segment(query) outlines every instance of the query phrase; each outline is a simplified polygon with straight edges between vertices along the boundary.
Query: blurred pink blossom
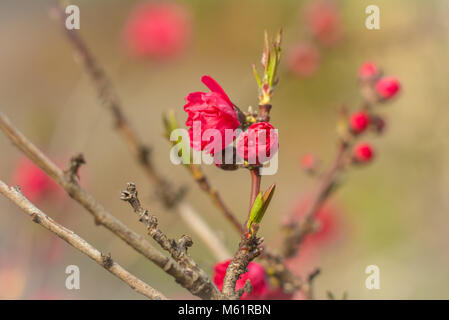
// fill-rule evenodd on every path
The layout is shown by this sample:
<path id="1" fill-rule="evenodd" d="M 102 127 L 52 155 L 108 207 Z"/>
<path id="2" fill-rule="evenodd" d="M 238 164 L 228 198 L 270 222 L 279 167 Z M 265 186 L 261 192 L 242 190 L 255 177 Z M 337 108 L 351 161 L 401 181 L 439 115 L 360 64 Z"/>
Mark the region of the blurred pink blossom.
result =
<path id="1" fill-rule="evenodd" d="M 191 33 L 191 22 L 189 10 L 182 5 L 168 2 L 158 2 L 156 3 L 143 3 L 136 6 L 130 14 L 125 24 L 124 33 L 125 42 L 131 54 L 158 59 L 164 59 L 173 57 L 179 55 L 186 47 L 190 39 Z"/>
<path id="2" fill-rule="evenodd" d="M 320 62 L 320 53 L 318 49 L 313 45 L 308 43 L 299 43 L 290 49 L 287 54 L 287 61 L 288 67 L 291 72 L 296 75 L 305 77 L 313 75 L 318 69 Z"/>
<path id="3" fill-rule="evenodd" d="M 20 188 L 22 193 L 32 202 L 37 202 L 43 199 L 43 198 L 52 196 L 55 197 L 60 198 L 63 193 L 61 188 L 37 166 L 26 157 L 21 157 L 13 173 L 12 181 L 13 185 L 18 185 Z"/>

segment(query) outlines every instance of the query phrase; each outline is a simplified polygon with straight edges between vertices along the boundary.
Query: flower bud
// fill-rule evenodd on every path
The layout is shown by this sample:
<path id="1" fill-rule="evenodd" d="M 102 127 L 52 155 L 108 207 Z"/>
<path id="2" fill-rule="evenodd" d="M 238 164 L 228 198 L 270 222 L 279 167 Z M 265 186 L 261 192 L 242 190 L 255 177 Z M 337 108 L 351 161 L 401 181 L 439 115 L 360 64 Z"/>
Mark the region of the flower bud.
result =
<path id="1" fill-rule="evenodd" d="M 248 129 L 240 135 L 237 144 L 237 153 L 250 164 L 254 165 L 259 165 L 271 159 L 278 149 L 278 137 L 273 126 L 267 122 L 259 122 L 251 125 Z"/>
<path id="2" fill-rule="evenodd" d="M 377 93 L 381 98 L 385 100 L 390 99 L 397 95 L 400 89 L 400 83 L 395 77 L 387 76 L 379 79 L 376 84 L 375 88 Z"/>
<path id="3" fill-rule="evenodd" d="M 302 156 L 300 163 L 302 169 L 309 172 L 315 171 L 317 167 L 318 162 L 314 154 L 310 153 L 307 153 Z"/>
<path id="4" fill-rule="evenodd" d="M 361 163 L 366 163 L 371 162 L 374 157 L 374 151 L 369 143 L 365 143 L 364 142 L 357 144 L 354 148 L 353 152 L 353 156 L 355 161 Z"/>
<path id="5" fill-rule="evenodd" d="M 353 113 L 350 117 L 350 126 L 352 131 L 356 134 L 362 133 L 368 126 L 370 122 L 370 118 L 367 112 L 365 111 L 358 111 Z"/>
<path id="6" fill-rule="evenodd" d="M 343 35 L 343 31 L 340 11 L 336 4 L 332 2 L 324 0 L 317 1 L 312 1 L 305 9 L 305 18 L 307 25 L 309 31 L 316 40 L 322 45 L 328 47 L 338 44 Z"/>
<path id="7" fill-rule="evenodd" d="M 380 71 L 378 67 L 375 63 L 369 61 L 367 62 L 366 62 L 360 67 L 358 71 L 358 75 L 361 80 L 367 80 L 375 78 L 378 74 L 379 76 Z"/>
<path id="8" fill-rule="evenodd" d="M 303 77 L 312 76 L 318 69 L 320 62 L 320 54 L 318 50 L 314 45 L 305 43 L 300 43 L 295 46 L 289 50 L 287 57 L 287 61 L 289 69 L 294 75 Z"/>

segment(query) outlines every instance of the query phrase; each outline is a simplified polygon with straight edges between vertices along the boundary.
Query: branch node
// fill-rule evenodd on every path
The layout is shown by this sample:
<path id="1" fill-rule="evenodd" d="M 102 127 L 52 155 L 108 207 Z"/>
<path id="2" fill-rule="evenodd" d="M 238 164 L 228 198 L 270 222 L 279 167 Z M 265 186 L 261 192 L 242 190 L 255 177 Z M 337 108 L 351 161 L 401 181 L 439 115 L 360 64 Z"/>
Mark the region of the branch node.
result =
<path id="1" fill-rule="evenodd" d="M 101 254 L 101 257 L 103 266 L 107 269 L 111 268 L 114 262 L 111 257 L 111 254 L 109 253 L 106 255 L 105 256 L 102 252 Z"/>
<path id="2" fill-rule="evenodd" d="M 64 172 L 65 177 L 72 183 L 76 184 L 79 180 L 79 172 L 78 174 L 79 169 L 82 165 L 86 163 L 83 154 L 80 153 L 79 155 L 73 156 L 70 160 L 69 166 Z"/>

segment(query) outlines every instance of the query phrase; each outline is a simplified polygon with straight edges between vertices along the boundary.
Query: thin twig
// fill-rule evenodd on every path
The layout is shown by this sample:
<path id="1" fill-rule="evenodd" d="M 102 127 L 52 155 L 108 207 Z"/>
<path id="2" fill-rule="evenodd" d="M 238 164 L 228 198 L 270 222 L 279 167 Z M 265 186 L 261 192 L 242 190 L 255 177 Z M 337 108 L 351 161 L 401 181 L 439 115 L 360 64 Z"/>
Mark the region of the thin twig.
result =
<path id="1" fill-rule="evenodd" d="M 192 239 L 188 236 L 184 235 L 177 241 L 168 238 L 158 227 L 158 219 L 154 216 L 149 214 L 148 210 L 144 209 L 141 205 L 136 187 L 134 183 L 128 183 L 126 190 L 122 190 L 121 197 L 122 200 L 130 203 L 134 211 L 139 217 L 139 221 L 143 223 L 147 228 L 149 235 L 165 250 L 170 253 L 173 259 L 186 269 L 184 271 L 192 276 L 198 284 L 198 289 L 201 289 L 206 286 L 215 292 L 210 292 L 210 296 L 217 298 L 221 296 L 220 292 L 218 290 L 211 282 L 207 275 L 196 263 L 187 252 L 187 249 L 193 245 Z"/>
<path id="2" fill-rule="evenodd" d="M 285 259 L 279 254 L 273 253 L 269 251 L 266 247 L 264 247 L 260 258 L 260 262 L 271 278 L 275 279 L 275 281 L 280 287 L 284 293 L 291 294 L 299 290 L 303 290 L 304 282 L 301 278 L 291 272 L 287 267 L 285 263 Z"/>
<path id="3" fill-rule="evenodd" d="M 321 269 L 317 268 L 314 270 L 308 275 L 306 284 L 303 287 L 303 291 L 305 295 L 308 300 L 313 300 L 314 298 L 314 281 L 317 276 L 321 273 Z"/>
<path id="4" fill-rule="evenodd" d="M 250 168 L 251 178 L 251 186 L 250 201 L 249 212 L 250 212 L 256 198 L 260 191 L 261 183 L 261 176 L 259 172 L 259 168 L 252 168 L 251 170 Z"/>
<path id="5" fill-rule="evenodd" d="M 230 221 L 236 231 L 241 235 L 245 230 L 243 226 L 228 207 L 225 203 L 218 191 L 212 187 L 207 177 L 198 165 L 190 164 L 188 167 L 194 179 L 203 191 L 207 193 L 213 202 L 219 209 L 224 215 L 226 219 Z"/>
<path id="6" fill-rule="evenodd" d="M 0 111 L 0 128 L 13 143 L 18 148 L 33 162 L 45 172 L 54 180 L 66 190 L 70 197 L 78 202 L 89 212 L 93 215 L 96 224 L 104 226 L 140 253 L 177 280 L 176 281 L 191 292 L 204 299 L 215 298 L 210 296 L 214 288 L 206 287 L 199 291 L 195 280 L 188 274 L 184 270 L 181 266 L 172 259 L 168 258 L 151 245 L 151 243 L 138 234 L 133 231 L 119 220 L 112 215 L 91 195 L 74 182 L 53 162 L 46 156 L 19 131 L 10 122 Z"/>
<path id="7" fill-rule="evenodd" d="M 287 258 L 292 257 L 296 254 L 300 244 L 305 236 L 317 230 L 314 221 L 314 216 L 319 210 L 335 189 L 339 175 L 345 164 L 346 156 L 350 145 L 341 139 L 338 144 L 337 154 L 334 161 L 329 170 L 320 180 L 306 212 L 305 212 L 303 221 L 299 223 L 295 221 L 291 221 L 287 224 L 284 227 L 285 236 L 282 247 L 282 255 Z"/>
<path id="8" fill-rule="evenodd" d="M 188 225 L 210 250 L 218 261 L 223 261 L 228 259 L 232 256 L 229 251 L 218 237 L 216 232 L 211 229 L 204 220 L 187 201 L 180 201 L 177 206 L 176 209 L 178 213 L 183 220 Z"/>
<path id="9" fill-rule="evenodd" d="M 0 180 L 0 192 L 7 198 L 29 215 L 33 219 L 31 220 L 52 232 L 75 248 L 89 257 L 111 273 L 129 285 L 133 289 L 143 295 L 151 299 L 160 300 L 168 299 L 161 293 L 130 273 L 117 263 L 108 255 L 103 254 L 72 231 L 59 224 L 49 217 L 35 206 L 26 198 L 23 195 L 18 187 L 10 187 Z"/>

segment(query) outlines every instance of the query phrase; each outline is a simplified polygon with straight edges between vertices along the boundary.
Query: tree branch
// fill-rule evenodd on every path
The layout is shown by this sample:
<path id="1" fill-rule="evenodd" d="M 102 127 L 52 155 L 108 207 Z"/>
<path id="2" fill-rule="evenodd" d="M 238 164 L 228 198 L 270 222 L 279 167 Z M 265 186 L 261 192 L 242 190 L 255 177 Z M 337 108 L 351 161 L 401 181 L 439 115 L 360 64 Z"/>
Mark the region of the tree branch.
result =
<path id="1" fill-rule="evenodd" d="M 145 239 L 140 235 L 136 233 L 108 212 L 94 197 L 81 188 L 75 183 L 57 166 L 47 157 L 10 123 L 8 119 L 0 112 L 0 128 L 13 143 L 18 148 L 32 161 L 51 177 L 54 180 L 65 189 L 69 196 L 78 202 L 89 212 L 93 215 L 96 224 L 104 226 L 144 256 L 153 262 L 170 275 L 175 278 L 177 282 L 190 291 L 194 290 L 198 296 L 204 299 L 212 299 L 216 297 L 210 295 L 215 289 L 206 286 L 202 292 L 197 292 L 194 284 L 196 279 L 185 273 L 183 268 L 177 263 L 164 255 L 155 248 Z"/>
<path id="2" fill-rule="evenodd" d="M 247 268 L 250 262 L 260 255 L 262 251 L 261 246 L 263 242 L 263 238 L 257 238 L 257 228 L 254 224 L 255 228 L 249 237 L 248 233 L 243 234 L 238 249 L 228 266 L 223 282 L 222 294 L 224 299 L 239 300 L 244 293 L 250 291 L 250 286 L 247 282 L 243 288 L 235 292 L 237 282 L 241 275 L 249 271 Z"/>
<path id="3" fill-rule="evenodd" d="M 316 190 L 312 197 L 310 205 L 305 213 L 303 221 L 299 223 L 295 221 L 291 221 L 283 227 L 285 234 L 281 251 L 284 257 L 288 258 L 292 257 L 296 254 L 300 244 L 305 236 L 315 231 L 316 227 L 314 220 L 315 215 L 332 193 L 334 191 L 338 181 L 339 174 L 344 167 L 348 150 L 349 150 L 350 144 L 342 140 L 340 140 L 338 144 L 338 148 L 336 157 L 328 172 L 323 176 L 319 182 Z"/>
<path id="4" fill-rule="evenodd" d="M 76 249 L 89 257 L 111 273 L 129 285 L 133 289 L 143 295 L 151 299 L 160 300 L 168 299 L 161 293 L 130 273 L 117 263 L 112 260 L 110 256 L 103 255 L 103 254 L 72 231 L 59 224 L 49 217 L 43 212 L 33 205 L 28 199 L 23 196 L 18 187 L 10 187 L 0 180 L 0 192 L 7 198 L 29 215 L 33 219 L 31 220 L 52 232 Z"/>
<path id="5" fill-rule="evenodd" d="M 188 167 L 191 174 L 194 179 L 203 191 L 207 193 L 213 202 L 217 207 L 224 215 L 227 220 L 229 220 L 235 229 L 241 235 L 245 230 L 243 226 L 228 207 L 225 203 L 218 191 L 212 187 L 207 177 L 198 165 L 190 164 Z"/>
<path id="6" fill-rule="evenodd" d="M 187 249 L 193 245 L 192 239 L 188 236 L 184 235 L 177 241 L 168 238 L 158 227 L 158 221 L 157 217 L 150 215 L 148 211 L 142 207 L 138 197 L 138 193 L 134 183 L 128 183 L 126 190 L 122 191 L 121 196 L 121 200 L 129 202 L 134 211 L 139 217 L 139 221 L 143 223 L 146 227 L 150 236 L 165 250 L 170 253 L 173 259 L 181 265 L 190 276 L 195 280 L 192 292 L 195 293 L 204 290 L 205 287 L 215 291 L 210 293 L 210 296 L 218 297 L 222 296 L 218 290 L 210 280 L 207 275 L 188 254 Z"/>

